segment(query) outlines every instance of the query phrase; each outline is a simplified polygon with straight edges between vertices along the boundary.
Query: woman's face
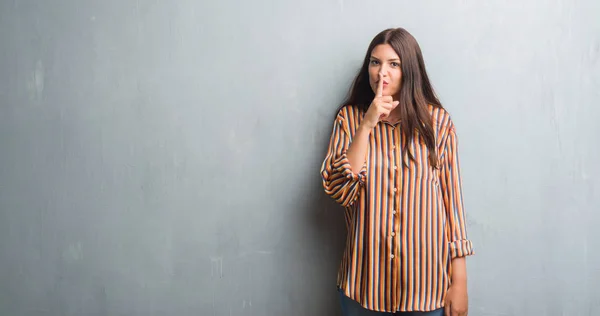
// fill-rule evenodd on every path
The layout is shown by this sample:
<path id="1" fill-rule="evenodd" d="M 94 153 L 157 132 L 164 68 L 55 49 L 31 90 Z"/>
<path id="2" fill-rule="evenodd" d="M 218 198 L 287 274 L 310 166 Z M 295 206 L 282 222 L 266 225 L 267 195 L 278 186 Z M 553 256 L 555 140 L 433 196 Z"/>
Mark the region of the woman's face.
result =
<path id="1" fill-rule="evenodd" d="M 379 44 L 372 50 L 368 68 L 369 76 L 369 83 L 374 93 L 376 93 L 379 80 L 379 74 L 381 73 L 383 81 L 383 96 L 397 96 L 399 93 L 401 84 L 402 74 L 400 66 L 400 59 L 393 48 L 388 44 Z"/>

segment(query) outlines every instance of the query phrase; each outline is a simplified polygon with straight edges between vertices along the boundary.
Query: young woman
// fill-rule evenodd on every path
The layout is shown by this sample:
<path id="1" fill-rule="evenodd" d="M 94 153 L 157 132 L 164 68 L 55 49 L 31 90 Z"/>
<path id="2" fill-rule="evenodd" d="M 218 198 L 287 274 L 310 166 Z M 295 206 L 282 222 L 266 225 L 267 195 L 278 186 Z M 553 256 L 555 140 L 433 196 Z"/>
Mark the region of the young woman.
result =
<path id="1" fill-rule="evenodd" d="M 384 30 L 375 37 L 369 46 L 362 66 L 352 85 L 349 96 L 337 113 L 328 149 L 321 171 L 325 192 L 344 207 L 348 234 L 337 282 L 344 315 L 437 315 L 466 316 L 468 311 L 466 257 L 473 254 L 472 243 L 467 238 L 465 213 L 463 206 L 456 131 L 452 120 L 437 98 L 427 75 L 420 47 L 414 37 L 402 28 Z"/>

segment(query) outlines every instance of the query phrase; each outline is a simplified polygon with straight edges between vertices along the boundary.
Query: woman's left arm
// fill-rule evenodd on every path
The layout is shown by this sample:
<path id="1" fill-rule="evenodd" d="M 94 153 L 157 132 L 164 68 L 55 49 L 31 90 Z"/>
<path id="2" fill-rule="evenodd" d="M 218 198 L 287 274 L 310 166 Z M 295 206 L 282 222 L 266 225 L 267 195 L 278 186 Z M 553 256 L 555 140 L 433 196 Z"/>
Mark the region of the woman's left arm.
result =
<path id="1" fill-rule="evenodd" d="M 451 240 L 449 245 L 451 258 L 463 257 L 468 256 L 473 254 L 472 244 L 467 235 L 466 216 L 463 203 L 462 190 L 462 184 L 458 151 L 458 142 L 454 125 L 449 121 L 449 126 L 440 162 L 440 183 L 448 225 Z"/>
<path id="2" fill-rule="evenodd" d="M 441 165 L 440 172 L 440 183 L 450 236 L 449 245 L 449 249 L 452 262 L 451 286 L 446 297 L 445 311 L 447 316 L 467 316 L 468 306 L 466 257 L 474 254 L 472 243 L 468 238 L 467 234 L 466 219 L 462 196 L 462 183 L 460 169 L 458 150 L 458 142 L 455 128 L 450 119 L 449 122 L 448 130 L 440 161 Z"/>

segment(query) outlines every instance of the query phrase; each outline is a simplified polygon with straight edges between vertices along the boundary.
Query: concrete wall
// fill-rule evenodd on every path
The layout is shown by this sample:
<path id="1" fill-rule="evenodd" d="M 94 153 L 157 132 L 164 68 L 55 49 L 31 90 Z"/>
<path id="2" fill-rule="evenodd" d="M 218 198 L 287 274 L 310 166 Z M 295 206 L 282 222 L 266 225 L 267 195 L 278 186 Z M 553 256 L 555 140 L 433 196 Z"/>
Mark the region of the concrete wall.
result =
<path id="1" fill-rule="evenodd" d="M 334 282 L 345 234 L 341 209 L 323 194 L 319 173 L 335 110 L 344 95 L 371 38 L 384 27 L 403 26 L 413 33 L 421 44 L 433 82 L 458 127 L 469 229 L 478 254 L 469 260 L 470 315 L 600 315 L 600 251 L 600 140 L 600 2 L 595 0 L 567 1 L 387 1 L 309 0 L 303 1 L 13 0 L 0 3 L 0 315 L 179 315 L 339 315 Z"/>

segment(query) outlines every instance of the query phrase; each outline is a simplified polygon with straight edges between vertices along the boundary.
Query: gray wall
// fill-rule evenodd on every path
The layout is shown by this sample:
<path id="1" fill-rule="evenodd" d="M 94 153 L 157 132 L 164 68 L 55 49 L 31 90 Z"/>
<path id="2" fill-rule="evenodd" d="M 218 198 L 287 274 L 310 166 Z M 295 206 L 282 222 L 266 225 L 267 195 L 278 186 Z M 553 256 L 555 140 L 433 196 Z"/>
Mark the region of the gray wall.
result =
<path id="1" fill-rule="evenodd" d="M 600 315 L 600 165 L 600 103 L 600 2 L 593 0 L 569 1 L 317 1 L 67 0 L 4 0 L 0 4 L 0 315 L 339 315 L 334 282 L 345 234 L 341 211 L 322 191 L 319 173 L 335 109 L 345 93 L 372 36 L 386 27 L 405 26 L 421 43 L 434 84 L 459 128 L 467 216 L 477 255 L 469 259 L 470 315 Z"/>

